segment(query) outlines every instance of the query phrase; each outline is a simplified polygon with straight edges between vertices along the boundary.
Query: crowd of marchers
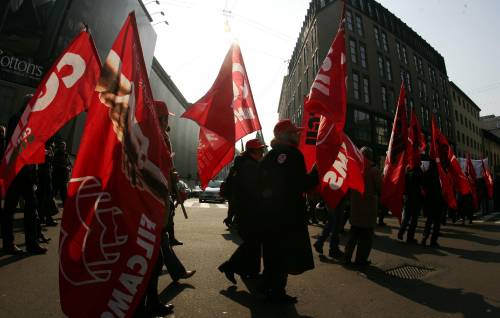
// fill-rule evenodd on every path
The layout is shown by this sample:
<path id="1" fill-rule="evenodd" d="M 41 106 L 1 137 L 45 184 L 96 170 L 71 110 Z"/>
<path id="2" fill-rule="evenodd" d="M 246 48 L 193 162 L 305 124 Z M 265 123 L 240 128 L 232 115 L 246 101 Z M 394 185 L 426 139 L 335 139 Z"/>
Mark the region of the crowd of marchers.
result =
<path id="1" fill-rule="evenodd" d="M 385 226 L 384 216 L 389 212 L 379 204 L 382 176 L 374 161 L 372 148 L 366 147 L 361 149 L 364 159 L 364 174 L 365 194 L 350 190 L 336 207 L 329 207 L 315 189 L 319 181 L 316 167 L 307 173 L 303 155 L 298 148 L 301 129 L 288 120 L 282 120 L 274 127 L 274 138 L 271 142 L 271 150 L 266 153 L 267 146 L 257 139 L 248 140 L 246 150 L 235 159 L 223 186 L 223 194 L 228 200 L 228 216 L 222 221 L 231 229 L 237 231 L 243 241 L 229 259 L 218 267 L 231 283 L 236 284 L 236 273 L 243 279 L 257 279 L 260 283 L 259 290 L 273 302 L 296 303 L 298 298 L 286 294 L 287 275 L 297 275 L 314 268 L 313 256 L 307 224 L 324 222 L 323 230 L 312 246 L 319 254 L 323 254 L 324 243 L 330 238 L 328 255 L 349 267 L 363 267 L 371 264 L 370 257 L 376 226 Z M 458 197 L 458 210 L 449 210 L 443 197 L 436 163 L 431 160 L 427 166 L 420 165 L 413 168 L 407 167 L 403 214 L 397 238 L 411 244 L 419 244 L 439 249 L 440 228 L 450 216 L 453 223 L 459 221 L 472 223 L 474 212 L 471 194 Z M 350 224 L 349 235 L 343 251 L 338 243 L 348 220 Z M 421 214 L 426 223 L 420 241 L 416 236 L 416 228 Z M 485 187 L 479 186 L 479 197 L 486 197 Z M 488 200 L 480 200 L 486 205 Z"/>

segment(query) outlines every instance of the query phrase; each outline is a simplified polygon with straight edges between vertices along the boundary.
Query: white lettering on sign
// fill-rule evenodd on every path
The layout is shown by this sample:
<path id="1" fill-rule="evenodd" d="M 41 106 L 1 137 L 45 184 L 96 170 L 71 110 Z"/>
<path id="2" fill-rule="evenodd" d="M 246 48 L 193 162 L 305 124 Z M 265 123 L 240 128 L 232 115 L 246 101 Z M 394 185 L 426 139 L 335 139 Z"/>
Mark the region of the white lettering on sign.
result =
<path id="1" fill-rule="evenodd" d="M 347 151 L 344 141 L 341 146 L 341 150 L 338 155 L 337 158 L 333 164 L 331 169 L 325 174 L 323 178 L 323 182 L 328 183 L 329 187 L 333 190 L 337 190 L 342 187 L 344 181 L 347 175 L 347 167 L 348 159 L 346 155 Z"/>

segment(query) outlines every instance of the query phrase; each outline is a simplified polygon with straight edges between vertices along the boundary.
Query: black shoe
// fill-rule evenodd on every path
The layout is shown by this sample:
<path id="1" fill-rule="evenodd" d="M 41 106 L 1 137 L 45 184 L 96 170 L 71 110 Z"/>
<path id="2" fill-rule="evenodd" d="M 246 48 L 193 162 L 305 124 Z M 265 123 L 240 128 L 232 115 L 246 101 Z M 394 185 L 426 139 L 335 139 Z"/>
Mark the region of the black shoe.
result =
<path id="1" fill-rule="evenodd" d="M 174 240 L 170 240 L 170 245 L 173 246 L 179 245 L 183 245 L 183 242 L 176 240 L 178 239 L 172 239 Z"/>
<path id="2" fill-rule="evenodd" d="M 178 278 L 177 278 L 173 280 L 177 282 L 180 279 L 187 279 L 193 276 L 196 272 L 196 270 L 190 270 L 188 271 L 187 271 L 182 275 Z"/>
<path id="3" fill-rule="evenodd" d="M 431 242 L 430 245 L 430 247 L 435 248 L 440 248 L 440 245 L 436 242 Z"/>
<path id="4" fill-rule="evenodd" d="M 323 243 L 319 241 L 316 241 L 313 245 L 314 248 L 316 252 L 322 255 L 323 253 Z"/>
<path id="5" fill-rule="evenodd" d="M 154 305 L 149 311 L 153 316 L 160 316 L 162 317 L 170 314 L 173 313 L 174 305 L 172 304 L 163 305 L 161 304 L 156 304 L 158 305 Z"/>
<path id="6" fill-rule="evenodd" d="M 344 257 L 344 253 L 338 249 L 334 250 L 329 250 L 329 256 L 332 258 L 339 259 L 343 257 Z"/>
<path id="7" fill-rule="evenodd" d="M 227 218 L 223 220 L 223 223 L 229 228 L 231 227 L 232 223 L 230 219 L 228 218 Z"/>
<path id="8" fill-rule="evenodd" d="M 4 246 L 3 251 L 5 254 L 14 255 L 19 255 L 24 253 L 24 251 L 20 249 L 17 245 L 14 244 L 8 247 L 5 247 Z"/>
<path id="9" fill-rule="evenodd" d="M 397 237 L 399 240 L 403 240 L 404 236 L 403 238 L 403 233 L 402 232 L 398 232 Z"/>
<path id="10" fill-rule="evenodd" d="M 273 303 L 288 304 L 294 304 L 298 302 L 298 301 L 297 297 L 294 297 L 286 294 L 278 295 L 274 295 L 270 294 L 268 297 L 268 300 Z"/>
<path id="11" fill-rule="evenodd" d="M 41 255 L 46 253 L 49 250 L 46 248 L 42 247 L 38 245 L 32 245 L 34 246 L 30 246 L 26 249 L 28 253 Z"/>
<path id="12" fill-rule="evenodd" d="M 218 269 L 220 272 L 224 273 L 227 279 L 232 283 L 236 285 L 237 283 L 236 278 L 235 280 L 234 272 L 230 271 L 227 267 L 228 267 L 227 262 L 219 266 Z"/>

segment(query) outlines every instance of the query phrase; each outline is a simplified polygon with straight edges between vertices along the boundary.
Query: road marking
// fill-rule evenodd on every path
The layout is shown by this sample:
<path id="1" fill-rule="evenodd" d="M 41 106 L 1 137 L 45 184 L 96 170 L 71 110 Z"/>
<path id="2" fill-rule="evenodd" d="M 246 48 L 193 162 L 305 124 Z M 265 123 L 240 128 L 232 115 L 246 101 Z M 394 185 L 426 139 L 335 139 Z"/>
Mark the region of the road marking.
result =
<path id="1" fill-rule="evenodd" d="M 227 208 L 227 204 L 223 204 L 207 203 L 206 202 L 202 203 L 201 203 L 195 199 L 189 199 L 184 202 L 184 206 L 187 208 L 214 208 L 225 209 Z"/>
<path id="2" fill-rule="evenodd" d="M 495 224 L 500 224 L 500 221 L 496 221 Z"/>
<path id="3" fill-rule="evenodd" d="M 219 208 L 227 208 L 227 205 L 225 204 L 216 204 L 216 207 Z"/>

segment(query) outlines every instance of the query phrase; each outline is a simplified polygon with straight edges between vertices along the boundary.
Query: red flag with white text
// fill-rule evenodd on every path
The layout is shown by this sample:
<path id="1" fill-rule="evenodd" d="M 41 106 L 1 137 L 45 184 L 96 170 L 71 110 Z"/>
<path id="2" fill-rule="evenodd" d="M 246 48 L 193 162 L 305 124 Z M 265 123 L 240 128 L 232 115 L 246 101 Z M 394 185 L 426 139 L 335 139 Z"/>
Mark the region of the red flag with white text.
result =
<path id="1" fill-rule="evenodd" d="M 303 129 L 300 135 L 299 148 L 303 154 L 306 166 L 306 170 L 310 171 L 316 161 L 316 145 L 319 126 L 321 116 L 315 113 L 304 110 L 303 115 L 302 121 L 302 125 Z"/>
<path id="2" fill-rule="evenodd" d="M 330 208 L 335 208 L 337 205 L 345 195 L 349 189 L 364 193 L 364 156 L 347 135 L 343 134 L 342 142 L 336 159 L 331 167 L 320 180 L 320 192 L 323 198 Z"/>
<path id="3" fill-rule="evenodd" d="M 338 155 L 343 138 L 343 130 L 345 125 L 345 121 L 347 104 L 346 84 L 347 74 L 345 39 L 345 18 L 343 13 L 341 19 L 340 25 L 334 40 L 316 76 L 304 105 L 305 112 L 311 112 L 323 116 L 319 126 L 316 153 L 316 161 L 320 175 L 323 176 L 332 166 Z"/>
<path id="4" fill-rule="evenodd" d="M 198 150 L 198 157 L 197 155 L 199 175 L 202 190 L 206 188 L 209 182 L 213 178 L 228 164 L 234 159 L 234 142 L 228 141 L 209 130 L 200 126 Z"/>
<path id="5" fill-rule="evenodd" d="M 432 117 L 431 124 L 431 129 L 432 133 L 431 137 L 430 154 L 430 159 L 435 161 L 437 167 L 439 179 L 441 185 L 442 193 L 444 199 L 448 206 L 452 209 L 457 209 L 457 204 L 454 191 L 453 186 L 452 180 L 450 176 L 445 170 L 442 163 L 441 156 L 439 155 L 440 151 L 439 147 L 440 147 L 439 139 L 441 134 L 435 122 L 434 116 Z"/>
<path id="6" fill-rule="evenodd" d="M 222 159 L 234 153 L 234 143 L 252 132 L 261 130 L 259 118 L 256 110 L 248 77 L 240 48 L 237 43 L 233 43 L 224 60 L 217 78 L 208 92 L 188 109 L 181 117 L 190 119 L 198 123 L 200 127 L 206 128 L 205 132 L 200 130 L 199 142 L 204 144 L 198 150 L 198 161 L 203 163 L 198 167 L 200 176 L 214 176 L 225 166 L 220 164 L 205 163 L 205 156 L 215 150 L 216 158 Z M 217 141 L 211 146 L 211 140 L 206 136 L 217 136 Z M 222 141 L 232 143 L 231 147 L 221 144 Z M 212 148 L 210 152 L 200 153 L 200 151 L 206 151 Z M 224 149 L 228 149 L 226 153 L 220 153 Z M 204 171 L 201 169 L 209 169 Z"/>
<path id="7" fill-rule="evenodd" d="M 25 165 L 41 163 L 45 161 L 45 143 L 65 124 L 88 107 L 98 78 L 100 74 L 100 62 L 93 42 L 89 33 L 82 31 L 68 46 L 60 55 L 39 85 L 32 98 L 28 103 L 14 131 L 5 151 L 0 167 L 0 179 L 4 178 L 4 184 L 2 188 L 5 192 L 17 174 Z"/>
<path id="8" fill-rule="evenodd" d="M 467 158 L 466 165 L 466 169 L 465 174 L 470 186 L 474 209 L 477 210 L 479 206 L 479 204 L 477 194 L 477 190 L 476 181 L 477 179 L 474 167 L 472 161 L 469 153 Z"/>
<path id="9" fill-rule="evenodd" d="M 482 161 L 482 174 L 486 184 L 488 199 L 493 199 L 494 190 L 493 183 L 493 179 L 491 173 L 485 163 L 484 158 Z"/>
<path id="10" fill-rule="evenodd" d="M 410 123 L 408 133 L 409 150 L 408 159 L 408 166 L 412 169 L 420 167 L 421 163 L 421 155 L 425 153 L 426 145 L 426 139 L 422 131 L 421 125 L 419 123 L 414 109 L 412 109 Z"/>
<path id="11" fill-rule="evenodd" d="M 405 91 L 404 85 L 402 82 L 390 139 L 384 166 L 384 170 L 382 178 L 381 204 L 391 211 L 393 215 L 397 216 L 400 222 L 401 218 L 403 205 L 403 196 L 405 188 L 405 176 L 407 163 L 408 135 L 407 119 L 406 118 Z"/>
<path id="12" fill-rule="evenodd" d="M 70 182 L 61 226 L 59 252 L 59 274 L 60 300 L 63 312 L 70 317 L 132 317 L 145 292 L 159 252 L 161 234 L 169 201 L 168 179 L 171 166 L 164 156 L 169 156 L 153 106 L 153 98 L 145 66 L 134 13 L 132 12 L 126 20 L 104 64 L 102 74 L 96 87 L 92 105 L 89 110 L 82 140 Z"/>

